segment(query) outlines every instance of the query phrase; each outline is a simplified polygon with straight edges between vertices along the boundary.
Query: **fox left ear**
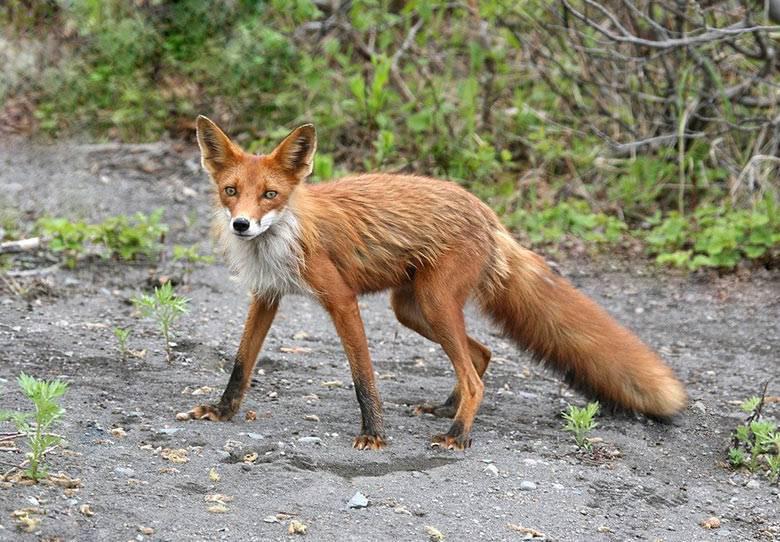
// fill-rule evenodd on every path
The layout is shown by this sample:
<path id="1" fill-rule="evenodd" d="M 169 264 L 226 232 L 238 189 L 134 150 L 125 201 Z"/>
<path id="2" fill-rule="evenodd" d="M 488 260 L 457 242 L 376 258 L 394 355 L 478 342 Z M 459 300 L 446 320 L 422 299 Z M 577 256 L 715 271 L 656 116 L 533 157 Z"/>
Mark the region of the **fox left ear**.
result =
<path id="1" fill-rule="evenodd" d="M 317 142 L 316 132 L 313 124 L 306 124 L 297 128 L 286 137 L 273 151 L 271 155 L 283 169 L 292 174 L 301 180 L 310 175 L 313 169 L 313 161 L 316 150 Z"/>

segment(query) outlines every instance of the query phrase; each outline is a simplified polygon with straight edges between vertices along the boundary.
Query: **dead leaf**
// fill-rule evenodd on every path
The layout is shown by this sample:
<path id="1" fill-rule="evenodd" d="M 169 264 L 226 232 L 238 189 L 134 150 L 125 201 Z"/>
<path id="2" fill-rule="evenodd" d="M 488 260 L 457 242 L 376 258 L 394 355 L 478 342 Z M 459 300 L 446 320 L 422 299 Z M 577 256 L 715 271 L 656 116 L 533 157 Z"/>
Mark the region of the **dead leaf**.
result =
<path id="1" fill-rule="evenodd" d="M 206 395 L 210 394 L 215 390 L 211 387 L 207 386 L 203 386 L 193 390 L 190 395 Z"/>
<path id="2" fill-rule="evenodd" d="M 59 473 L 49 475 L 48 480 L 52 484 L 68 489 L 72 489 L 81 487 L 81 480 L 77 478 L 71 478 L 66 474 L 61 472 Z"/>
<path id="3" fill-rule="evenodd" d="M 176 474 L 180 472 L 177 468 L 169 466 L 168 467 L 164 467 L 160 468 L 158 472 L 162 474 Z"/>
<path id="4" fill-rule="evenodd" d="M 175 449 L 165 448 L 160 452 L 160 456 L 165 459 L 174 463 L 185 463 L 189 461 L 187 454 L 187 450 L 183 449 Z"/>
<path id="5" fill-rule="evenodd" d="M 111 430 L 111 434 L 116 437 L 119 438 L 124 438 L 127 434 L 125 430 L 121 427 L 117 427 L 112 429 Z"/>
<path id="6" fill-rule="evenodd" d="M 44 512 L 39 508 L 23 508 L 25 509 L 14 510 L 11 515 L 16 519 L 18 528 L 24 532 L 31 533 L 35 531 L 42 520 L 33 516 L 33 514 L 43 514 Z"/>
<path id="7" fill-rule="evenodd" d="M 209 471 L 208 476 L 210 480 L 211 481 L 215 483 L 220 481 L 220 476 L 217 471 L 216 468 L 212 467 Z"/>
<path id="8" fill-rule="evenodd" d="M 506 525 L 509 528 L 524 535 L 526 539 L 542 538 L 542 539 L 546 538 L 546 535 L 540 531 L 532 528 L 528 528 L 517 524 L 510 523 Z"/>
<path id="9" fill-rule="evenodd" d="M 207 510 L 208 512 L 213 513 L 225 513 L 229 511 L 229 510 L 225 505 L 221 504 L 215 504 L 217 505 L 210 506 Z"/>
<path id="10" fill-rule="evenodd" d="M 248 410 L 245 415 L 245 420 L 248 421 L 254 421 L 257 419 L 257 415 L 255 411 L 251 410 Z"/>
<path id="11" fill-rule="evenodd" d="M 313 414 L 309 414 L 311 415 L 305 415 L 303 419 L 306 421 L 308 421 L 319 422 L 320 420 L 318 416 Z"/>
<path id="12" fill-rule="evenodd" d="M 343 382 L 339 380 L 333 380 L 331 381 L 324 381 L 320 384 L 324 387 L 329 388 L 339 388 L 344 386 Z"/>
<path id="13" fill-rule="evenodd" d="M 426 526 L 425 531 L 428 535 L 431 542 L 439 542 L 444 540 L 444 535 L 439 530 L 432 526 Z"/>
<path id="14" fill-rule="evenodd" d="M 155 530 L 153 528 L 149 527 L 142 526 L 138 525 L 138 531 L 143 534 L 146 535 L 150 535 L 154 534 Z"/>
<path id="15" fill-rule="evenodd" d="M 291 520 L 288 526 L 288 534 L 298 534 L 305 535 L 307 531 L 308 526 L 297 520 Z"/>
<path id="16" fill-rule="evenodd" d="M 95 513 L 91 508 L 89 504 L 82 504 L 79 508 L 79 512 L 83 515 L 87 517 L 91 517 L 95 515 Z"/>
<path id="17" fill-rule="evenodd" d="M 295 346 L 293 347 L 280 347 L 280 351 L 284 353 L 290 353 L 295 354 L 308 353 L 312 352 L 312 349 L 307 347 L 301 347 Z"/>
<path id="18" fill-rule="evenodd" d="M 705 529 L 716 529 L 720 528 L 721 524 L 720 519 L 717 517 L 713 516 L 705 519 L 700 522 L 700 526 Z"/>
<path id="19" fill-rule="evenodd" d="M 258 458 L 258 454 L 256 452 L 252 452 L 252 453 L 245 454 L 243 458 L 243 462 L 246 463 L 250 464 L 255 462 Z"/>
<path id="20" fill-rule="evenodd" d="M 218 503 L 225 504 L 234 500 L 234 496 L 223 495 L 225 494 L 214 493 L 216 494 L 209 494 L 204 497 L 205 502 L 213 502 Z"/>

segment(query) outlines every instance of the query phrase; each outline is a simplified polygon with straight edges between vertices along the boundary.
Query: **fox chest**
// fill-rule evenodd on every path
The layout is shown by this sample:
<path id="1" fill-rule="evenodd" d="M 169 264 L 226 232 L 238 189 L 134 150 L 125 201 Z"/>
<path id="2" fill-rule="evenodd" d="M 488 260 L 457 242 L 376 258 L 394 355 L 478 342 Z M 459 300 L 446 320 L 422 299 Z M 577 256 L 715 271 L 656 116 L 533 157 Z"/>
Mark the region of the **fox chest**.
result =
<path id="1" fill-rule="evenodd" d="M 226 242 L 226 253 L 231 271 L 240 283 L 253 294 L 268 299 L 278 299 L 287 294 L 310 294 L 311 290 L 303 279 L 301 273 L 302 263 L 300 243 L 295 235 L 290 235 L 285 226 L 273 227 L 269 231 L 250 241 L 240 240 L 228 232 Z"/>

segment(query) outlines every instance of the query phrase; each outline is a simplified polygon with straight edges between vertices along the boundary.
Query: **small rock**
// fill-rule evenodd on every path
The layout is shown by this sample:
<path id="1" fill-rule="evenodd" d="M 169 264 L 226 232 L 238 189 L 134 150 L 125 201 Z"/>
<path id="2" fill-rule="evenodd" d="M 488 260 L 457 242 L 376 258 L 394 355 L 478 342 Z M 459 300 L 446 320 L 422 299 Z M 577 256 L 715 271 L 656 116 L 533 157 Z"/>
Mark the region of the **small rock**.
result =
<path id="1" fill-rule="evenodd" d="M 308 414 L 310 415 L 305 415 L 303 419 L 306 421 L 308 421 L 319 422 L 320 420 L 318 416 L 313 414 Z"/>
<path id="2" fill-rule="evenodd" d="M 752 489 L 756 489 L 760 488 L 760 483 L 756 480 L 751 480 L 747 482 L 746 487 Z"/>
<path id="3" fill-rule="evenodd" d="M 114 469 L 114 473 L 123 476 L 131 477 L 135 475 L 135 470 L 131 468 L 123 467 L 117 467 L 115 468 Z"/>
<path id="4" fill-rule="evenodd" d="M 91 508 L 89 504 L 82 504 L 79 508 L 79 512 L 83 515 L 87 517 L 90 517 L 95 515 L 95 513 Z"/>
<path id="5" fill-rule="evenodd" d="M 537 489 L 537 484 L 531 481 L 530 481 L 525 480 L 520 483 L 519 489 L 523 491 L 531 491 Z"/>
<path id="6" fill-rule="evenodd" d="M 706 412 L 706 408 L 704 404 L 700 401 L 696 401 L 690 406 L 700 411 L 703 414 L 707 413 Z"/>
<path id="7" fill-rule="evenodd" d="M 322 440 L 320 437 L 312 436 L 305 436 L 307 437 L 302 437 L 298 439 L 299 444 L 300 443 L 307 444 L 315 444 L 322 445 Z"/>
<path id="8" fill-rule="evenodd" d="M 156 430 L 157 435 L 158 434 L 167 435 L 171 435 L 183 430 L 182 429 L 181 427 L 176 427 L 174 428 L 163 428 Z"/>
<path id="9" fill-rule="evenodd" d="M 280 523 L 280 521 L 277 517 L 273 515 L 270 515 L 263 518 L 263 521 L 267 523 Z"/>
<path id="10" fill-rule="evenodd" d="M 142 526 L 138 526 L 138 531 L 143 534 L 146 535 L 150 535 L 154 534 L 155 530 L 153 528 L 149 527 Z"/>
<path id="11" fill-rule="evenodd" d="M 293 340 L 299 341 L 300 340 L 305 340 L 309 338 L 309 334 L 304 331 L 301 331 L 297 332 L 292 336 Z"/>
<path id="12" fill-rule="evenodd" d="M 496 466 L 492 464 L 489 464 L 483 471 L 491 475 L 496 476 L 500 473 L 499 472 Z"/>
<path id="13" fill-rule="evenodd" d="M 354 509 L 364 508 L 368 507 L 369 503 L 367 497 L 360 492 L 357 492 L 350 500 L 348 503 L 349 508 L 356 508 Z"/>

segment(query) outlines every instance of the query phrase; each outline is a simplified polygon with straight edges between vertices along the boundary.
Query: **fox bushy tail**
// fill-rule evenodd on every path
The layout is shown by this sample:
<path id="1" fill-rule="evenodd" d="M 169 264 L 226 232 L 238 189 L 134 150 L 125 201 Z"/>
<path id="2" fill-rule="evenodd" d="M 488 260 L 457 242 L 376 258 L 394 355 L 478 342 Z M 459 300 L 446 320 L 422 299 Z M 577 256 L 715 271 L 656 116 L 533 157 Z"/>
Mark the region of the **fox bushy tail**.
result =
<path id="1" fill-rule="evenodd" d="M 684 409 L 687 400 L 684 388 L 668 366 L 636 336 L 619 324 L 592 300 L 578 290 L 568 281 L 551 270 L 541 257 L 518 245 L 506 232 L 500 231 L 496 235 L 498 255 L 502 267 L 481 290 L 479 296 L 482 307 L 510 338 L 561 374 L 571 386 L 606 403 L 658 417 L 668 417 Z"/>

